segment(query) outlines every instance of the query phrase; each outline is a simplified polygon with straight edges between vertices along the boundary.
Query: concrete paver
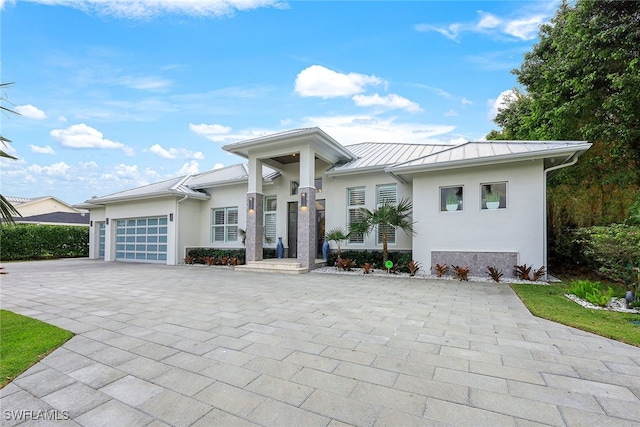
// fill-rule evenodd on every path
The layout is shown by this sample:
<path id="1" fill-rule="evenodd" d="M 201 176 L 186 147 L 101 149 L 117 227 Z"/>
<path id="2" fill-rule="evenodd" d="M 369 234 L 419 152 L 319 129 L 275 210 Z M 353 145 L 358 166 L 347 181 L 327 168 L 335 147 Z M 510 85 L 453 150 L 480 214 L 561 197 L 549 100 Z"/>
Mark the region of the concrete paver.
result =
<path id="1" fill-rule="evenodd" d="M 74 332 L 75 337 L 0 390 L 2 425 L 39 425 L 34 416 L 58 416 L 41 425 L 126 426 L 317 426 L 321 427 L 368 426 L 508 425 L 521 426 L 550 425 L 640 425 L 640 349 L 532 316 L 507 285 L 385 277 L 309 274 L 298 277 L 232 271 L 228 268 L 115 263 L 78 259 L 6 264 L 1 291 L 2 308 L 46 321 Z"/>

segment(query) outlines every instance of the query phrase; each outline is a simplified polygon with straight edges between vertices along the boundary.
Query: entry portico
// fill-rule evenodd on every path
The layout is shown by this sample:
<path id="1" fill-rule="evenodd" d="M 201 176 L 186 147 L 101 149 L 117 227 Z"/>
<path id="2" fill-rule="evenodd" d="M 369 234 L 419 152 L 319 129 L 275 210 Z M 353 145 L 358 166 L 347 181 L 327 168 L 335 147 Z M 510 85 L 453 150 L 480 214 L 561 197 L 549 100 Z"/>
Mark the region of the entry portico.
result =
<path id="1" fill-rule="evenodd" d="M 297 208 L 296 217 L 297 228 L 296 257 L 302 268 L 309 268 L 314 265 L 317 253 L 317 241 L 316 174 L 316 162 L 323 162 L 323 171 L 335 164 L 350 162 L 357 157 L 319 128 L 308 128 L 270 135 L 224 146 L 224 150 L 248 159 L 248 181 L 246 205 L 247 210 L 246 229 L 246 262 L 263 260 L 263 250 L 264 220 L 263 165 L 267 165 L 277 171 L 281 171 L 284 165 L 298 164 Z"/>

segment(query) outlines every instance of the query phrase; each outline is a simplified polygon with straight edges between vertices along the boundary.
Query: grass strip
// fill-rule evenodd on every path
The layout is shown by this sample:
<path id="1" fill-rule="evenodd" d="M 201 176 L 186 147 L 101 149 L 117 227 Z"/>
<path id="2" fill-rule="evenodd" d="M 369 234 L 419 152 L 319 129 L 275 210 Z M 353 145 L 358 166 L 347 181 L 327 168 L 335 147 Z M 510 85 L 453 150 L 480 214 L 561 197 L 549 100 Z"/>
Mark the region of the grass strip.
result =
<path id="1" fill-rule="evenodd" d="M 511 286 L 533 315 L 582 330 L 629 344 L 640 347 L 640 326 L 630 321 L 635 320 L 640 321 L 640 314 L 625 313 L 585 308 L 565 297 L 564 293 L 568 293 L 569 285 L 563 284 L 542 285 L 520 284 L 512 284 Z"/>
<path id="2" fill-rule="evenodd" d="M 71 332 L 43 322 L 5 310 L 0 310 L 0 388 L 4 387 L 10 381 L 57 348 L 73 336 Z"/>

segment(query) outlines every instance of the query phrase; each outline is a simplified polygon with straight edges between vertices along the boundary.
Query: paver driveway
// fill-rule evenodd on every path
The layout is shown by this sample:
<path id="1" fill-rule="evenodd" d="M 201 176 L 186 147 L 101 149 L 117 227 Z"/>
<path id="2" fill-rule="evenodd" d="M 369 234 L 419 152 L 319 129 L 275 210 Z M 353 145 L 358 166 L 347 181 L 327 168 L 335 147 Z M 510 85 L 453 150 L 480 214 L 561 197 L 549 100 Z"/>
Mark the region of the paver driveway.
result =
<path id="1" fill-rule="evenodd" d="M 89 426 L 182 425 L 344 426 L 465 425 L 640 425 L 640 349 L 533 317 L 506 284 L 497 284 L 317 274 L 294 276 L 244 273 L 213 267 L 108 263 L 83 259 L 5 264 L 9 274 L 2 276 L 2 307 L 66 328 L 78 335 L 1 390 L 2 425 L 11 425 L 31 417 L 70 418 L 60 423 Z"/>

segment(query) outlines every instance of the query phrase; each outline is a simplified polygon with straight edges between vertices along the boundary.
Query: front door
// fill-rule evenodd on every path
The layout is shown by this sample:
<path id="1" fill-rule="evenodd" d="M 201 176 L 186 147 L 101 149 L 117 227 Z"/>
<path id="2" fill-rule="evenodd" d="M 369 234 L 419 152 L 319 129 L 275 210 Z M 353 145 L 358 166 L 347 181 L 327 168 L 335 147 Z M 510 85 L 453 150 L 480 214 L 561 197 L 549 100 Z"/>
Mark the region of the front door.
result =
<path id="1" fill-rule="evenodd" d="M 316 200 L 316 206 L 317 228 L 316 247 L 317 251 L 316 256 L 318 258 L 322 258 L 322 246 L 324 242 L 325 230 L 325 200 L 323 199 L 321 200 Z"/>
<path id="2" fill-rule="evenodd" d="M 289 202 L 288 205 L 288 249 L 287 258 L 297 258 L 297 245 L 298 207 L 298 202 Z"/>

